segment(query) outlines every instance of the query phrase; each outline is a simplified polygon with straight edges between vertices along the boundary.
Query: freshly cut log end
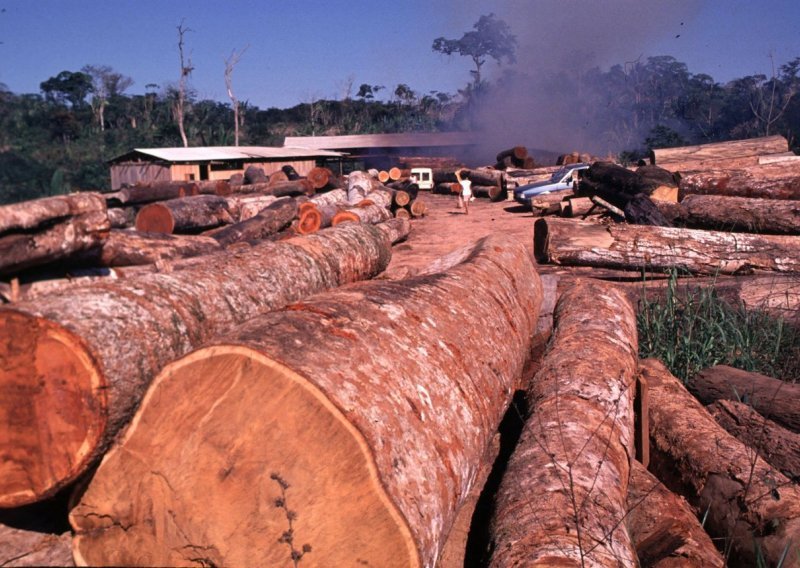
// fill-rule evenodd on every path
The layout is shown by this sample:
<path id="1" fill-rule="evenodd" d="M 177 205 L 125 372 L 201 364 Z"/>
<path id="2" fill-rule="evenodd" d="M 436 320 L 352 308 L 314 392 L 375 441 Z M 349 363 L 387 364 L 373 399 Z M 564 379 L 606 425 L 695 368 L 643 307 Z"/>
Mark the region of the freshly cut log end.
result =
<path id="1" fill-rule="evenodd" d="M 322 224 L 322 217 L 319 211 L 318 211 L 314 207 L 308 208 L 300 213 L 297 226 L 297 232 L 302 235 L 310 234 L 319 230 Z"/>
<path id="2" fill-rule="evenodd" d="M 317 565 L 414 566 L 421 565 L 409 528 L 383 488 L 364 437 L 312 382 L 252 349 L 235 346 L 219 346 L 200 350 L 166 368 L 149 391 L 164 400 L 190 400 L 223 394 L 204 419 L 206 436 L 196 434 L 197 408 L 189 402 L 170 411 L 170 433 L 162 457 L 187 452 L 204 457 L 203 475 L 174 476 L 168 465 L 150 458 L 151 439 L 135 435 L 137 429 L 152 431 L 164 417 L 158 401 L 148 394 L 123 446 L 117 453 L 131 481 L 127 487 L 103 477 L 70 518 L 79 533 L 73 546 L 79 565 L 185 565 L 198 555 L 198 547 L 211 541 L 216 544 L 202 553 L 216 565 L 243 566 L 291 566 L 291 547 L 274 544 L 289 527 L 286 512 L 293 511 L 294 548 L 301 551 L 304 544 L 312 546 L 307 561 Z M 169 499 L 169 494 L 204 495 L 202 510 L 221 512 L 210 535 L 203 515 L 186 513 L 194 503 L 175 501 L 177 525 L 174 520 L 154 514 L 148 502 Z M 119 522 L 128 530 L 92 514 L 92 494 L 119 495 L 122 512 Z M 167 551 L 157 536 L 163 531 L 182 536 Z M 253 549 L 252 534 L 264 535 L 265 545 Z M 240 424 L 250 424 L 248 435 L 238 442 Z M 258 487 L 251 486 L 254 470 L 263 470 Z M 235 529 L 247 525 L 248 532 Z M 184 390 L 191 383 L 192 394 Z M 103 538 L 95 542 L 97 532 Z"/>
<path id="3" fill-rule="evenodd" d="M 347 222 L 359 222 L 360 218 L 354 213 L 349 211 L 340 211 L 334 216 L 330 225 L 335 226 Z"/>
<path id="4" fill-rule="evenodd" d="M 175 226 L 174 218 L 169 209 L 160 204 L 156 203 L 147 205 L 140 210 L 136 217 L 135 226 L 136 230 L 143 232 L 148 232 L 169 234 L 173 233 Z"/>
<path id="5" fill-rule="evenodd" d="M 320 167 L 315 167 L 310 170 L 306 176 L 315 189 L 322 189 L 328 184 L 332 177 L 332 172 L 328 168 Z"/>
<path id="6" fill-rule="evenodd" d="M 389 172 L 382 170 L 378 173 L 378 180 L 382 183 L 386 183 L 390 180 L 390 176 Z"/>
<path id="7" fill-rule="evenodd" d="M 3 403 L 0 407 L 0 475 L 5 490 L 0 494 L 0 508 L 14 507 L 51 496 L 74 479 L 81 471 L 90 452 L 101 436 L 106 422 L 104 380 L 95 360 L 82 340 L 65 328 L 46 319 L 8 309 L 0 320 L 0 389 L 3 393 Z"/>
<path id="8" fill-rule="evenodd" d="M 399 207 L 403 207 L 409 204 L 411 200 L 411 196 L 408 192 L 401 190 L 397 190 L 393 196 L 394 204 Z"/>
<path id="9" fill-rule="evenodd" d="M 403 208 L 399 208 L 395 210 L 394 214 L 395 218 L 410 219 L 412 215 L 410 211 L 407 209 Z"/>
<path id="10" fill-rule="evenodd" d="M 403 173 L 401 169 L 397 167 L 392 167 L 388 172 L 389 178 L 390 180 L 395 181 L 399 180 L 403 175 Z"/>

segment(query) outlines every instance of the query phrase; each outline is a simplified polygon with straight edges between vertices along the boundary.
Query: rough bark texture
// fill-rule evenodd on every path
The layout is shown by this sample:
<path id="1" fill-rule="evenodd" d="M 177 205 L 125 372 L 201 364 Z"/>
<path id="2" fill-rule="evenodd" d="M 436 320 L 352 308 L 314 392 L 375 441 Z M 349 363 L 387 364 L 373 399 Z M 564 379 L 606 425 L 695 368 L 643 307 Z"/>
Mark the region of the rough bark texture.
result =
<path id="1" fill-rule="evenodd" d="M 663 270 L 675 268 L 698 274 L 732 274 L 763 270 L 782 272 L 800 272 L 800 236 L 759 235 L 665 227 L 640 226 L 623 224 L 603 225 L 590 222 L 555 218 L 537 219 L 534 228 L 534 247 L 537 260 L 556 264 L 640 270 L 645 267 L 651 270 Z"/>
<path id="2" fill-rule="evenodd" d="M 633 461 L 627 500 L 628 517 L 627 524 L 631 538 L 635 546 L 640 566 L 651 568 L 722 568 L 726 563 L 686 501 L 681 497 L 671 492 L 640 463 Z"/>
<path id="3" fill-rule="evenodd" d="M 705 527 L 711 536 L 730 546 L 730 566 L 756 566 L 754 551 L 759 546 L 768 566 L 775 566 L 788 544 L 788 554 L 784 566 L 800 567 L 800 489 L 777 470 L 759 458 L 755 452 L 740 442 L 718 425 L 706 410 L 665 367 L 660 361 L 651 359 L 640 362 L 640 367 L 649 385 L 650 403 L 651 470 L 669 487 L 681 493 L 697 510 L 707 512 Z"/>
<path id="4" fill-rule="evenodd" d="M 152 184 L 138 185 L 120 190 L 113 196 L 122 203 L 128 205 L 168 200 L 190 196 L 194 196 L 199 194 L 200 190 L 197 184 L 193 182 L 160 182 Z"/>
<path id="5" fill-rule="evenodd" d="M 748 198 L 711 195 L 689 195 L 680 202 L 678 221 L 689 227 L 758 233 L 777 234 L 800 234 L 800 201 Z"/>
<path id="6" fill-rule="evenodd" d="M 137 230 L 145 232 L 152 232 L 169 234 L 176 233 L 197 232 L 227 224 L 233 223 L 234 219 L 229 209 L 228 201 L 224 197 L 212 195 L 199 195 L 190 197 L 175 199 L 147 205 L 142 208 L 137 215 L 135 225 Z"/>
<path id="7" fill-rule="evenodd" d="M 392 217 L 390 210 L 381 205 L 374 204 L 363 207 L 352 207 L 342 210 L 334 215 L 331 225 L 335 226 L 347 222 L 359 222 L 369 224 L 375 224 L 383 222 Z"/>
<path id="8" fill-rule="evenodd" d="M 768 154 L 783 153 L 788 152 L 788 141 L 782 135 L 713 143 L 698 145 L 669 148 L 651 150 L 650 155 L 651 163 L 671 170 L 680 169 L 679 164 L 695 161 L 722 160 L 756 156 Z"/>
<path id="9" fill-rule="evenodd" d="M 117 208 L 109 208 L 107 212 L 111 228 L 116 228 L 118 229 L 132 227 L 135 223 L 135 219 L 138 209 L 134 207 L 119 207 Z"/>
<path id="10" fill-rule="evenodd" d="M 90 262 L 95 266 L 112 267 L 151 264 L 163 260 L 191 257 L 208 254 L 222 250 L 219 243 L 210 237 L 182 235 L 170 235 L 155 233 L 146 233 L 133 230 L 112 230 L 99 248 L 83 253 L 79 257 L 82 262 Z"/>
<path id="11" fill-rule="evenodd" d="M 790 479 L 800 482 L 800 434 L 795 433 L 764 417 L 747 404 L 728 400 L 718 400 L 707 407 L 714 419 L 727 431 L 749 447 L 755 449 L 761 458 L 780 471 Z"/>
<path id="12" fill-rule="evenodd" d="M 43 225 L 49 225 L 71 217 L 92 213 L 106 213 L 105 199 L 99 194 L 86 192 L 67 195 L 42 198 L 9 205 L 0 206 L 0 235 L 10 232 L 16 232 L 35 229 Z"/>
<path id="13" fill-rule="evenodd" d="M 215 254 L 201 260 L 180 261 L 175 270 L 78 288 L 60 296 L 51 296 L 0 310 L 0 384 L 5 394 L 0 401 L 0 502 L 0 508 L 21 505 L 49 496 L 85 471 L 100 456 L 120 428 L 126 424 L 153 376 L 162 366 L 211 337 L 259 313 L 274 309 L 323 289 L 373 276 L 385 269 L 391 255 L 392 228 L 353 224 L 312 235 Z"/>
<path id="14" fill-rule="evenodd" d="M 53 225 L 45 226 L 31 232 L 9 232 L 0 237 L 0 274 L 12 274 L 28 268 L 68 258 L 80 252 L 100 247 L 110 231 L 110 223 L 105 210 L 89 212 L 65 219 Z"/>
<path id="15" fill-rule="evenodd" d="M 292 524 L 294 548 L 309 544 L 308 561 L 318 566 L 433 566 L 460 505 L 467 499 L 526 360 L 541 298 L 540 281 L 524 247 L 511 238 L 490 236 L 451 256 L 455 263 L 444 272 L 398 281 L 376 281 L 341 288 L 252 319 L 228 335 L 166 367 L 151 388 L 124 440 L 103 462 L 70 519 L 77 532 L 76 557 L 90 564 L 184 564 L 198 554 L 217 565 L 272 566 L 290 562 L 290 549 L 279 537 L 288 527 L 283 505 L 294 512 Z"/>
<path id="16" fill-rule="evenodd" d="M 0 524 L 0 566 L 6 567 L 49 566 L 57 567 L 74 566 L 71 547 L 72 537 L 68 531 L 60 535 L 43 533 L 20 529 Z"/>
<path id="17" fill-rule="evenodd" d="M 769 199 L 800 200 L 800 163 L 792 163 L 788 164 L 778 163 L 750 167 L 736 170 L 715 170 L 689 171 L 682 175 L 679 186 L 681 201 L 686 195 L 699 194 L 724 195 L 734 197 L 765 198 Z"/>
<path id="18" fill-rule="evenodd" d="M 495 545 L 490 565 L 498 567 L 545 565 L 552 566 L 633 566 L 635 554 L 625 527 L 626 500 L 630 463 L 633 458 L 633 406 L 637 361 L 637 337 L 635 312 L 623 293 L 607 283 L 580 281 L 561 295 L 556 308 L 554 335 L 540 368 L 527 391 L 531 414 L 506 471 L 498 493 L 492 531 Z"/>
<path id="19" fill-rule="evenodd" d="M 249 241 L 256 241 L 278 232 L 290 224 L 297 214 L 298 210 L 298 204 L 296 199 L 290 198 L 277 201 L 267 206 L 252 218 L 230 225 L 213 235 L 214 239 L 221 245 L 226 247 L 236 242 Z"/>
<path id="20" fill-rule="evenodd" d="M 793 384 L 757 373 L 739 370 L 725 365 L 718 365 L 701 371 L 688 382 L 688 389 L 704 404 L 710 404 L 717 400 L 744 400 L 762 415 L 795 432 L 800 433 L 800 384 Z"/>

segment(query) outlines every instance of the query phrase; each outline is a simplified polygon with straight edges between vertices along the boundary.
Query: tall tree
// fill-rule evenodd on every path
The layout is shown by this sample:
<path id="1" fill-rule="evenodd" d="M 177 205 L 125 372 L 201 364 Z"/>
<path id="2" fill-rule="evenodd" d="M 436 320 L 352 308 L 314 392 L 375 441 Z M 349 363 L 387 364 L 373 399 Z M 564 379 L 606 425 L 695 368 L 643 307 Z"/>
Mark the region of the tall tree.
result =
<path id="1" fill-rule="evenodd" d="M 92 108 L 101 131 L 105 131 L 105 109 L 110 98 L 116 96 L 120 95 L 134 83 L 132 79 L 114 71 L 110 66 L 104 65 L 87 65 L 82 68 L 82 72 L 91 77 L 93 98 L 92 99 Z"/>
<path id="2" fill-rule="evenodd" d="M 464 33 L 460 39 L 447 39 L 443 37 L 436 38 L 433 43 L 432 49 L 447 55 L 457 54 L 471 58 L 476 68 L 470 72 L 473 76 L 473 90 L 479 88 L 482 80 L 481 69 L 488 57 L 493 59 L 500 65 L 504 59 L 509 63 L 514 63 L 517 44 L 516 36 L 512 34 L 509 25 L 497 18 L 491 13 L 481 16 L 474 26 L 474 30 Z"/>
<path id="3" fill-rule="evenodd" d="M 191 55 L 185 57 L 184 50 L 184 35 L 192 30 L 184 25 L 183 21 L 177 26 L 178 34 L 178 46 L 180 62 L 180 74 L 175 105 L 175 116 L 179 131 L 184 147 L 188 147 L 188 140 L 186 134 L 184 125 L 187 84 L 189 76 L 193 70 L 191 59 Z"/>
<path id="4" fill-rule="evenodd" d="M 61 72 L 56 76 L 48 79 L 40 84 L 40 89 L 44 93 L 47 100 L 64 104 L 67 103 L 74 109 L 80 108 L 85 102 L 86 97 L 93 91 L 92 79 L 88 74 L 81 72 L 71 72 L 66 70 Z"/>
<path id="5" fill-rule="evenodd" d="M 235 49 L 231 53 L 230 57 L 225 60 L 225 72 L 224 74 L 227 93 L 231 100 L 234 116 L 234 136 L 235 146 L 239 146 L 240 125 L 239 116 L 239 102 L 233 91 L 233 85 L 232 78 L 234 67 L 237 65 L 245 51 L 249 48 L 249 44 L 241 52 L 237 53 Z"/>

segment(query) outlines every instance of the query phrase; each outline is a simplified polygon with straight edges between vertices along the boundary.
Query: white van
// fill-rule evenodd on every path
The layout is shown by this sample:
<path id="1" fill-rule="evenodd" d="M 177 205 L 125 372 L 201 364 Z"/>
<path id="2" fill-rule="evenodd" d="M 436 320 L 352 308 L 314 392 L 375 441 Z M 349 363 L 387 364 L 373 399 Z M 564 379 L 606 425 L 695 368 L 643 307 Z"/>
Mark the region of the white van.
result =
<path id="1" fill-rule="evenodd" d="M 434 186 L 432 170 L 431 168 L 411 168 L 410 175 L 415 177 L 417 181 L 416 182 L 418 186 L 421 190 L 432 190 Z"/>

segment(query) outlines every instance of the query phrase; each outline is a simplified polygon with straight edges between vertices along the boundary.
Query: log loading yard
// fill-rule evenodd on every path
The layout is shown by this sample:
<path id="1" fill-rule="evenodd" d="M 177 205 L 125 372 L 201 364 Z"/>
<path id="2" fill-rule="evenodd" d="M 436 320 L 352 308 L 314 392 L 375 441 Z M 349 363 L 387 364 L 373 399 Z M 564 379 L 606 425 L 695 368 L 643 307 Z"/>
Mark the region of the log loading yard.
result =
<path id="1" fill-rule="evenodd" d="M 508 198 L 516 187 L 550 178 L 559 166 L 536 166 L 523 146 L 501 151 L 495 165 L 464 168 L 476 198 L 466 212 L 457 206 L 457 171 L 466 166 L 444 158 L 405 158 L 388 171 L 357 171 L 341 177 L 320 166 L 301 176 L 289 166 L 267 177 L 254 171 L 231 181 L 163 182 L 123 188 L 113 193 L 77 193 L 0 207 L 0 565 L 257 566 L 800 566 L 800 391 L 794 377 L 770 377 L 722 365 L 704 369 L 684 384 L 658 359 L 641 359 L 636 309 L 650 297 L 663 297 L 667 288 L 714 290 L 732 305 L 762 311 L 791 325 L 800 324 L 800 162 L 780 135 L 763 138 L 654 151 L 648 164 L 630 168 L 582 155 L 562 155 L 561 163 L 590 162 L 570 189 L 535 196 L 524 206 Z M 421 191 L 409 176 L 410 168 L 431 168 L 433 189 Z"/>

